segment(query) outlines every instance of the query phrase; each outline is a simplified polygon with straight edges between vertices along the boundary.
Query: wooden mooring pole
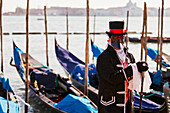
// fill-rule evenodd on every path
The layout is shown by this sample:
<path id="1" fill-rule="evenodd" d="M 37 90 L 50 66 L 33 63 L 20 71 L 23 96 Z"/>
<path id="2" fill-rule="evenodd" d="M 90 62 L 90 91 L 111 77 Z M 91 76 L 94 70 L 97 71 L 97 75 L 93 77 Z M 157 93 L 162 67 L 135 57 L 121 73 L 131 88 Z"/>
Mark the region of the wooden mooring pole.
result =
<path id="1" fill-rule="evenodd" d="M 162 0 L 162 8 L 161 12 L 162 10 L 161 15 L 161 34 L 160 47 L 160 71 L 162 68 L 162 53 L 163 39 L 163 23 L 164 9 L 164 0 Z"/>
<path id="2" fill-rule="evenodd" d="M 147 58 L 147 11 L 146 2 L 144 2 L 144 11 L 143 16 L 144 14 L 143 23 L 142 35 L 141 40 L 141 62 L 143 58 L 143 46 L 145 45 L 145 61 L 147 60 L 146 56 Z M 143 91 L 143 85 L 144 81 L 143 72 L 142 74 L 141 89 L 140 96 L 140 100 L 139 113 L 141 113 L 142 105 Z M 144 43 L 143 37 L 144 33 L 144 29 L 145 31 L 145 44 Z"/>
<path id="3" fill-rule="evenodd" d="M 69 27 L 68 18 L 68 7 L 66 10 L 66 22 L 67 28 L 66 26 L 67 32 L 67 44 L 66 47 L 68 51 L 69 49 L 69 30 L 68 25 Z"/>
<path id="4" fill-rule="evenodd" d="M 146 1 L 144 5 L 146 6 L 144 6 L 145 10 L 145 14 L 144 12 L 145 16 L 144 20 L 145 24 L 145 37 L 144 44 L 145 48 L 144 46 L 145 50 L 145 62 L 147 62 L 147 10 Z"/>
<path id="5" fill-rule="evenodd" d="M 1 0 L 0 7 L 0 31 L 1 35 L 0 33 L 1 39 L 1 71 L 3 74 L 3 37 L 2 24 L 2 2 L 3 4 L 2 0 Z"/>
<path id="6" fill-rule="evenodd" d="M 87 28 L 86 39 L 86 51 L 85 64 L 85 79 L 84 83 L 85 81 L 84 90 L 84 94 L 88 96 L 88 68 L 89 54 L 89 0 L 87 0 L 87 9 L 86 7 L 87 13 L 87 26 L 86 30 Z"/>
<path id="7" fill-rule="evenodd" d="M 127 19 L 126 30 L 128 31 L 128 26 L 129 14 L 129 9 L 127 12 Z M 126 35 L 126 47 L 128 47 L 129 38 L 128 37 L 128 33 Z"/>
<path id="8" fill-rule="evenodd" d="M 160 8 L 159 6 L 158 13 L 158 33 L 157 42 L 158 40 L 157 47 L 157 59 L 156 57 L 157 61 L 157 65 L 156 69 L 158 72 L 159 59 L 159 54 L 160 56 L 159 49 L 160 51 L 159 47 L 160 41 L 160 35 L 159 37 L 160 33 L 159 35 L 160 31 Z"/>
<path id="9" fill-rule="evenodd" d="M 94 15 L 94 20 L 93 33 L 93 42 L 95 42 L 95 27 L 96 19 L 96 15 Z"/>
<path id="10" fill-rule="evenodd" d="M 28 94 L 29 84 L 28 78 L 29 72 L 29 67 L 28 69 L 29 63 L 28 61 L 29 57 L 28 59 L 29 55 L 28 57 L 29 53 L 28 54 L 29 50 L 29 0 L 27 0 L 27 4 L 26 17 L 26 70 L 25 77 L 26 75 L 25 80 L 25 102 L 28 103 L 29 103 L 29 92 Z M 29 106 L 25 105 L 25 113 L 28 113 L 28 107 Z"/>
<path id="11" fill-rule="evenodd" d="M 44 19 L 45 24 L 45 28 L 46 42 L 46 60 L 47 66 L 49 66 L 49 62 L 48 58 L 49 60 L 48 55 L 48 38 L 47 25 L 47 17 L 46 10 L 46 6 L 44 6 L 44 15 L 45 21 Z"/>
<path id="12" fill-rule="evenodd" d="M 0 0 L 0 33 L 1 39 L 0 37 L 1 41 L 1 71 L 3 74 L 3 33 L 2 20 L 3 15 L 2 10 L 2 6 L 3 2 L 4 1 Z M 9 108 L 9 94 L 8 90 L 6 90 L 7 94 L 7 113 L 10 113 Z"/>

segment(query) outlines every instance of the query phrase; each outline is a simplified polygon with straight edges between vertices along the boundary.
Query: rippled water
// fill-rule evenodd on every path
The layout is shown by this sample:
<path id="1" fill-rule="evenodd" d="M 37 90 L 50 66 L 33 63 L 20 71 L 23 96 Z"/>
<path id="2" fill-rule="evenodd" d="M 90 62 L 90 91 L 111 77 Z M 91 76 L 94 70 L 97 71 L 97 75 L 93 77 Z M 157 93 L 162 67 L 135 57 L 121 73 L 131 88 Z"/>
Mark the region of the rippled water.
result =
<path id="1" fill-rule="evenodd" d="M 15 68 L 9 65 L 10 57 L 13 56 L 13 48 L 12 41 L 15 41 L 18 47 L 25 51 L 26 44 L 26 40 L 25 35 L 12 35 L 13 32 L 26 32 L 25 16 L 3 16 L 3 32 L 7 32 L 11 35 L 4 35 L 4 72 L 5 76 L 9 77 L 11 83 L 14 90 L 16 94 L 20 96 L 24 99 L 24 84 L 21 80 Z M 41 34 L 42 35 L 29 35 L 29 54 L 42 63 L 46 65 L 45 40 L 45 35 Z M 48 35 L 49 39 L 49 67 L 53 69 L 57 73 L 65 77 L 63 70 L 57 60 L 55 54 L 54 42 L 54 38 L 56 38 L 58 42 L 62 47 L 66 48 L 66 35 L 56 34 L 58 35 Z M 85 49 L 86 35 L 75 35 L 71 34 L 73 35 L 69 35 L 69 50 L 75 55 L 82 60 L 85 61 Z M 64 16 L 49 16 L 48 19 L 48 31 L 51 32 L 66 33 L 66 21 Z M 69 32 L 86 32 L 86 17 L 69 17 Z M 112 20 L 123 20 L 126 22 L 126 17 L 96 17 L 96 32 L 104 32 L 109 30 L 108 23 Z M 29 32 L 39 32 L 43 33 L 45 28 L 44 27 L 44 21 L 38 21 L 37 18 L 42 18 L 37 16 L 31 16 L 29 23 Z M 50 113 L 53 111 L 48 111 L 45 106 L 41 106 L 32 96 L 30 100 L 31 107 L 29 109 L 29 113 Z M 140 32 L 142 31 L 142 17 L 129 17 L 129 31 L 133 31 Z M 157 17 L 149 17 L 148 20 L 148 31 L 153 32 L 152 36 L 157 36 Z M 129 52 L 133 53 L 137 61 L 141 60 L 140 59 L 140 44 L 136 43 L 129 43 Z M 95 44 L 102 48 L 105 48 L 107 43 L 107 35 L 95 35 Z M 164 36 L 170 36 L 170 28 L 169 30 L 170 22 L 170 18 L 165 18 L 164 25 Z M 156 69 L 156 65 L 148 56 L 149 67 L 150 71 L 154 71 Z M 163 52 L 169 53 L 170 44 L 163 44 Z M 93 32 L 93 17 L 90 17 L 90 32 Z M 157 49 L 157 44 L 153 44 L 149 43 L 148 46 L 154 49 Z M 21 113 L 24 112 L 24 105 L 20 102 L 21 109 Z M 92 62 L 92 53 L 90 47 L 90 62 Z M 139 34 L 137 35 L 130 35 L 133 36 L 140 36 Z M 90 35 L 90 38 L 93 38 L 93 35 Z"/>

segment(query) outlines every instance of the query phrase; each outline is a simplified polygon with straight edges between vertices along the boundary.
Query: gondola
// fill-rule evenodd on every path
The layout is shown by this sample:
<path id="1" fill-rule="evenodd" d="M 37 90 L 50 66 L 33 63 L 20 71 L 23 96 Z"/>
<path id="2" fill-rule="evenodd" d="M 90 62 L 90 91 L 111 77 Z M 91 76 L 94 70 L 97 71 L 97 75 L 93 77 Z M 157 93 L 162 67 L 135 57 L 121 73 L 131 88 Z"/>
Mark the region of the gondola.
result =
<path id="1" fill-rule="evenodd" d="M 4 77 L 2 73 L 1 72 L 0 79 L 0 113 L 7 113 L 8 109 L 10 113 L 19 113 L 19 104 L 17 98 L 16 99 L 15 95 L 14 91 L 13 91 L 8 78 Z M 7 99 L 8 98 L 10 99 Z"/>
<path id="2" fill-rule="evenodd" d="M 84 62 L 79 59 L 70 52 L 67 50 L 66 50 L 59 46 L 59 45 L 56 40 L 55 43 L 55 50 L 57 58 L 60 64 L 61 64 L 65 71 L 68 75 L 69 76 L 71 76 L 72 83 L 79 89 L 82 90 L 84 86 L 83 84 L 76 79 L 73 79 L 72 74 L 77 64 L 78 65 L 84 65 Z M 161 95 L 151 93 L 149 94 L 154 96 L 151 96 L 143 98 L 142 105 L 142 113 L 148 113 L 150 112 L 155 113 L 159 112 L 160 113 L 166 113 L 167 107 L 165 99 L 160 96 Z M 89 93 L 89 97 L 94 103 L 98 103 L 97 102 L 98 89 L 90 85 L 89 85 L 88 89 Z M 134 92 L 135 101 L 136 99 L 134 106 L 135 112 L 138 113 L 139 111 L 139 95 L 136 95 Z M 154 106 L 156 105 L 157 107 L 153 107 L 153 106 L 150 108 L 146 108 L 150 106 L 149 103 L 150 101 Z M 93 97 L 96 97 L 96 99 L 93 99 Z M 161 100 L 162 101 L 157 101 L 157 100 Z M 146 104 L 148 105 L 143 105 Z"/>
<path id="3" fill-rule="evenodd" d="M 68 76 L 71 76 L 71 74 L 77 65 L 80 65 L 84 67 L 85 63 L 79 59 L 70 52 L 69 51 L 64 49 L 58 45 L 56 39 L 55 42 L 55 51 L 57 58 L 59 62 L 63 68 L 65 72 Z M 93 86 L 89 86 L 88 89 L 88 94 L 90 99 L 96 104 L 97 104 L 97 101 L 98 89 L 94 88 Z M 68 77 L 71 78 L 72 84 L 76 87 L 83 92 L 84 90 L 84 85 L 75 79 L 72 78 L 74 77 Z"/>
<path id="4" fill-rule="evenodd" d="M 84 113 L 88 112 L 97 113 L 97 108 L 95 104 L 79 90 L 71 84 L 70 84 L 68 79 L 66 78 L 61 77 L 59 74 L 55 74 L 52 69 L 42 64 L 29 55 L 29 83 L 30 93 L 34 95 L 35 96 L 37 100 L 43 104 L 50 110 L 53 112 L 61 113 L 78 112 L 84 112 Z M 14 47 L 14 58 L 15 64 L 10 65 L 15 66 L 23 82 L 25 82 L 24 72 L 25 68 L 25 60 L 26 54 L 13 43 Z M 12 63 L 12 58 L 11 61 Z"/>
<path id="5" fill-rule="evenodd" d="M 129 37 L 129 41 L 132 42 L 136 43 L 140 43 L 142 41 L 138 38 L 134 37 Z M 147 42 L 152 43 L 157 43 L 158 41 L 157 42 L 157 37 L 148 37 Z M 170 38 L 164 38 L 163 41 L 163 43 L 170 43 Z"/>

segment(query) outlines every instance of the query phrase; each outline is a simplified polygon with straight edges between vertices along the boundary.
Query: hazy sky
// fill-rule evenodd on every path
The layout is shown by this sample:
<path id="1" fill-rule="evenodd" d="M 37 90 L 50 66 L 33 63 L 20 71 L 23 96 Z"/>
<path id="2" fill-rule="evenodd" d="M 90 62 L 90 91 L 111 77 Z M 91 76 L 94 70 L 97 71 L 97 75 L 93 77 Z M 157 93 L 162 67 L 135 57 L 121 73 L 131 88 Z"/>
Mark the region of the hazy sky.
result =
<path id="1" fill-rule="evenodd" d="M 72 7 L 85 8 L 86 6 L 86 0 L 29 0 L 30 2 L 30 8 L 43 8 L 45 4 L 48 7 L 54 6 L 67 7 Z M 121 7 L 126 5 L 129 0 L 89 0 L 90 9 L 91 8 L 102 8 L 117 7 Z M 26 6 L 27 0 L 3 0 L 3 12 L 11 11 L 15 11 L 15 8 L 18 7 L 26 8 Z M 137 6 L 143 8 L 144 1 L 147 3 L 147 7 L 157 7 L 161 6 L 162 2 L 162 0 L 135 0 L 131 0 L 132 2 L 137 4 Z M 164 6 L 165 8 L 170 7 L 170 0 L 165 0 Z"/>

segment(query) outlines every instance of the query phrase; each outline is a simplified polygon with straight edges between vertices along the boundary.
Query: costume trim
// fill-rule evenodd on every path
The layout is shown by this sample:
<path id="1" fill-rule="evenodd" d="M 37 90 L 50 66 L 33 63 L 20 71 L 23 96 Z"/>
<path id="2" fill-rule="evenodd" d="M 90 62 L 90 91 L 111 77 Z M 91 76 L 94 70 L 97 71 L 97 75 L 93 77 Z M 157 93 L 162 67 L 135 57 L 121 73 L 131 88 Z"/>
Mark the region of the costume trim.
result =
<path id="1" fill-rule="evenodd" d="M 108 101 L 109 102 L 103 101 L 103 96 L 101 96 L 100 103 L 105 106 L 108 106 L 114 103 L 115 103 L 115 96 L 112 96 L 112 100 Z"/>
<path id="2" fill-rule="evenodd" d="M 125 107 L 125 104 L 116 104 L 116 106 L 121 107 Z"/>
<path id="3" fill-rule="evenodd" d="M 123 68 L 122 70 L 126 80 L 128 81 L 126 74 Z"/>
<path id="4" fill-rule="evenodd" d="M 124 91 L 121 91 L 117 92 L 117 94 L 126 94 L 126 92 Z"/>

